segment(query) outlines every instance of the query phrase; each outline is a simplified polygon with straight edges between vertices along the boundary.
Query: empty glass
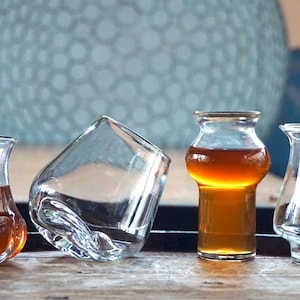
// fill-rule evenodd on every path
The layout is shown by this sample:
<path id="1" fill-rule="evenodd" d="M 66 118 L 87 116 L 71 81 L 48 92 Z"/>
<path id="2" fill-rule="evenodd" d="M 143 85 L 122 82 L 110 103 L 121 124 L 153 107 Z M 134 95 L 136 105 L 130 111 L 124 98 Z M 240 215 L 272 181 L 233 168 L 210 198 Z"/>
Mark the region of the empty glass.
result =
<path id="1" fill-rule="evenodd" d="M 273 225 L 274 231 L 288 241 L 290 244 L 291 257 L 294 262 L 300 263 L 300 167 L 300 123 L 289 123 L 279 126 L 282 131 L 288 138 L 290 146 L 290 152 L 289 159 L 284 179 L 282 184 L 274 213 Z"/>
<path id="2" fill-rule="evenodd" d="M 30 217 L 41 235 L 56 248 L 76 258 L 103 261 L 117 259 L 134 255 L 143 247 L 150 231 L 157 211 L 159 200 L 163 191 L 170 163 L 170 159 L 158 148 L 125 126 L 108 117 L 103 116 L 89 127 L 37 175 L 31 186 L 29 204 Z"/>

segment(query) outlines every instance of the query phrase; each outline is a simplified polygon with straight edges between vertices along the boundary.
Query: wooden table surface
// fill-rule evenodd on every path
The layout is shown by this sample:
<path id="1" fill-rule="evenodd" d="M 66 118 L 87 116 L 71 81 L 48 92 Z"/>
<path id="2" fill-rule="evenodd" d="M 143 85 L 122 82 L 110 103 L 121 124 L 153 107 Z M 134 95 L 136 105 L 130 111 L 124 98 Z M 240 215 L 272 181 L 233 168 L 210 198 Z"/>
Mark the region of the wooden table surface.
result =
<path id="1" fill-rule="evenodd" d="M 45 252 L 22 252 L 16 257 L 0 265 L 0 300 L 12 300 L 16 299 L 29 300 L 39 299 L 44 300 L 127 299 L 277 299 L 300 299 L 300 266 L 292 263 L 289 257 L 271 257 L 257 256 L 255 260 L 242 263 L 204 261 L 199 259 L 194 252 L 156 252 L 144 251 L 133 258 L 104 263 L 87 261 L 81 261 L 68 257 L 57 251 Z M 10 175 L 10 181 L 13 195 L 16 202 L 26 200 L 31 183 L 36 173 L 62 149 L 39 147 L 20 147 L 16 148 L 9 161 Z M 186 172 L 184 162 L 184 153 L 176 151 L 168 153 L 173 160 L 168 179 L 161 203 L 171 205 L 186 205 L 197 206 L 198 192 L 195 184 Z M 257 206 L 274 207 L 275 203 L 273 197 L 280 189 L 281 179 L 269 174 L 259 186 L 257 194 Z"/>
<path id="2" fill-rule="evenodd" d="M 226 262 L 206 261 L 199 259 L 195 253 L 151 252 L 141 252 L 136 256 L 132 258 L 109 262 L 100 262 L 82 261 L 66 256 L 56 251 L 50 252 L 25 252 L 4 263 L 0 267 L 0 300 L 12 299 L 32 300 L 36 299 L 53 300 L 118 299 L 254 299 L 300 299 L 300 266 L 292 263 L 289 257 L 269 257 L 257 256 L 254 260 L 245 262 Z"/>

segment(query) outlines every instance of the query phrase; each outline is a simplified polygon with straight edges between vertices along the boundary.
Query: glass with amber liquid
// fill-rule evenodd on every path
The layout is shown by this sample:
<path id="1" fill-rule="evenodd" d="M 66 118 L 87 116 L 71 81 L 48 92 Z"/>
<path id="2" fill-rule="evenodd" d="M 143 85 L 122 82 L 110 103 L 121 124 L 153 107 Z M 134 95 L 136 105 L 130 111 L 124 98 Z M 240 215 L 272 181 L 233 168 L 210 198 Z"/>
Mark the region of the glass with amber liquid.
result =
<path id="1" fill-rule="evenodd" d="M 201 258 L 220 260 L 244 260 L 254 258 L 256 251 L 256 186 L 268 172 L 270 165 L 270 159 L 267 149 L 257 136 L 255 130 L 255 126 L 261 114 L 255 111 L 249 112 L 194 112 L 194 115 L 200 126 L 200 132 L 186 153 L 186 165 L 188 172 L 198 185 L 199 189 L 198 254 Z"/>
<path id="2" fill-rule="evenodd" d="M 14 201 L 10 187 L 8 172 L 8 163 L 10 155 L 16 142 L 16 140 L 12 137 L 0 136 L 0 206 L 0 263 L 12 258 L 18 254 L 23 248 L 26 242 L 27 236 L 27 226 Z"/>

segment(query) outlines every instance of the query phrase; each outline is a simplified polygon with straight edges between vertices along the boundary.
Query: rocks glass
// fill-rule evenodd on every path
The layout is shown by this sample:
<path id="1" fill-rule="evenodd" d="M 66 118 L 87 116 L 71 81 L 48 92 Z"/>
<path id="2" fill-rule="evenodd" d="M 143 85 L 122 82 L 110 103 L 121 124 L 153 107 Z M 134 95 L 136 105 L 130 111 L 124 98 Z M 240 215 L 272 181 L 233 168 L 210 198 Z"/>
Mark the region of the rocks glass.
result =
<path id="1" fill-rule="evenodd" d="M 37 175 L 31 186 L 29 204 L 30 217 L 41 235 L 56 248 L 76 258 L 102 261 L 113 260 L 134 255 L 143 247 L 147 239 L 155 217 L 161 195 L 164 188 L 170 160 L 161 150 L 122 124 L 108 117 L 103 116 L 89 127 Z"/>

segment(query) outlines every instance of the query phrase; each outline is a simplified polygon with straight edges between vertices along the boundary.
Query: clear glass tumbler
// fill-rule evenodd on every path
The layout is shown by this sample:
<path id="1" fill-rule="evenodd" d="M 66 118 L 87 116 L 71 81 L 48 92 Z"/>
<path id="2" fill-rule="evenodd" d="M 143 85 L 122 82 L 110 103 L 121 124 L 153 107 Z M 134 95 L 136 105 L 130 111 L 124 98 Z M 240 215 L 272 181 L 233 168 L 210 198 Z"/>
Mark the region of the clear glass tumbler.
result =
<path id="1" fill-rule="evenodd" d="M 89 127 L 37 175 L 31 186 L 29 204 L 30 217 L 41 235 L 50 243 L 58 249 L 76 258 L 103 261 L 117 259 L 134 255 L 141 250 L 147 239 L 155 217 L 161 195 L 163 191 L 170 163 L 170 159 L 158 148 L 122 124 L 108 117 L 103 116 Z"/>

